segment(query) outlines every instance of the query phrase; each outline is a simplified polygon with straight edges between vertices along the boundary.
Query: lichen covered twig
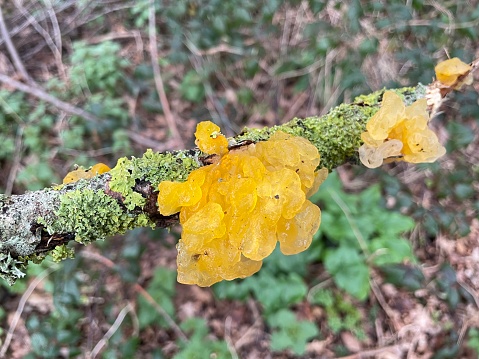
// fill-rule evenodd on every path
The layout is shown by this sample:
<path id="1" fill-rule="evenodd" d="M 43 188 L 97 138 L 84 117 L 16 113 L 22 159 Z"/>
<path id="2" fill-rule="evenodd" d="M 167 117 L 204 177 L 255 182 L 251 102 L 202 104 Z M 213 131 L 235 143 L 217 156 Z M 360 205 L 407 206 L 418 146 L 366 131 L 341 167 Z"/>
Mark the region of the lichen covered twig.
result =
<path id="1" fill-rule="evenodd" d="M 159 153 L 149 150 L 140 158 L 120 158 L 116 166 L 109 172 L 96 177 L 17 196 L 0 196 L 0 276 L 12 283 L 23 275 L 22 271 L 30 260 L 35 261 L 41 260 L 50 251 L 55 259 L 62 259 L 72 255 L 64 244 L 72 240 L 85 244 L 138 227 L 146 226 L 157 227 L 167 227 L 178 222 L 178 214 L 163 217 L 157 210 L 157 188 L 161 181 L 185 181 L 191 171 L 212 162 L 214 155 L 205 154 L 198 149 L 184 151 Z M 384 90 L 356 98 L 353 103 L 340 105 L 322 117 L 296 118 L 283 125 L 261 129 L 246 129 L 236 137 L 228 139 L 230 149 L 269 139 L 272 134 L 280 130 L 286 133 L 306 138 L 317 148 L 321 156 L 321 166 L 331 170 L 345 163 L 359 163 L 358 149 L 362 143 L 361 133 L 365 131 L 367 121 L 379 110 Z M 408 104 L 426 96 L 426 86 L 419 86 L 394 90 Z"/>

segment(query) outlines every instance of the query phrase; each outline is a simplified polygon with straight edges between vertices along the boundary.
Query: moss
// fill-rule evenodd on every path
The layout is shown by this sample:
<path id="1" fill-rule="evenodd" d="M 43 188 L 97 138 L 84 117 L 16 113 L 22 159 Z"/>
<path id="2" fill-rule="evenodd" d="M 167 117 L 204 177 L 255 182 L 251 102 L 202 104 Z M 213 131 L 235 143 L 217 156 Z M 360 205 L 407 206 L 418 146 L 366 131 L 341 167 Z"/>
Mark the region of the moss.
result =
<path id="1" fill-rule="evenodd" d="M 146 202 L 145 198 L 133 190 L 138 180 L 144 180 L 149 181 L 155 189 L 164 180 L 185 181 L 188 175 L 191 171 L 200 167 L 200 163 L 198 159 L 200 151 L 181 151 L 174 153 L 155 153 L 149 148 L 141 158 L 134 158 L 129 159 L 125 157 L 119 159 L 116 166 L 110 171 L 111 179 L 109 185 L 111 190 L 120 193 L 123 197 L 123 202 L 128 209 L 142 208 Z"/>
<path id="2" fill-rule="evenodd" d="M 64 244 L 59 246 L 58 246 L 50 253 L 54 262 L 59 262 L 66 259 L 73 258 L 74 258 L 74 250 L 73 248 L 69 248 Z"/>
<path id="3" fill-rule="evenodd" d="M 146 215 L 125 212 L 117 201 L 100 190 L 95 191 L 90 189 L 85 189 L 68 192 L 61 196 L 59 209 L 55 211 L 56 219 L 49 223 L 40 218 L 38 222 L 46 225 L 46 229 L 50 234 L 57 233 L 74 233 L 76 242 L 86 244 L 96 240 L 100 240 L 112 235 L 124 233 L 128 230 L 138 227 L 148 225 L 155 226 Z"/>

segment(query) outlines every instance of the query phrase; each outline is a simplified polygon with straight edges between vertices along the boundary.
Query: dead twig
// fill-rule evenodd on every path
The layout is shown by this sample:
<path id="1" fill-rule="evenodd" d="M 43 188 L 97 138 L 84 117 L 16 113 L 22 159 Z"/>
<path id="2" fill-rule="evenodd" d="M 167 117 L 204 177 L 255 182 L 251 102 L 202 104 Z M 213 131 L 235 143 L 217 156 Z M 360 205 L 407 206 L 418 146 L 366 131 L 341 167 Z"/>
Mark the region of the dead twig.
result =
<path id="1" fill-rule="evenodd" d="M 63 2 L 57 6 L 56 5 L 55 11 L 56 9 L 56 14 L 62 12 L 71 7 L 77 5 L 78 1 L 76 0 L 71 0 L 67 2 Z M 30 25 L 30 20 L 28 20 L 23 23 L 12 28 L 9 33 L 11 37 L 12 37 L 18 34 Z M 49 14 L 39 13 L 36 18 L 36 20 L 40 22 L 44 20 L 48 15 Z M 4 38 L 0 39 L 0 45 L 1 45 L 6 42 Z"/>
<path id="2" fill-rule="evenodd" d="M 154 140 L 136 132 L 127 130 L 127 134 L 129 139 L 138 144 L 144 147 L 150 148 L 155 151 L 159 152 L 163 152 L 171 149 L 174 147 L 175 141 L 173 138 L 165 142 L 161 142 Z"/>
<path id="3" fill-rule="evenodd" d="M 19 0 L 15 0 L 14 3 L 16 7 L 20 12 L 29 22 L 33 27 L 44 39 L 48 46 L 52 52 L 55 59 L 57 69 L 63 81 L 67 82 L 67 77 L 66 72 L 64 68 L 62 60 L 61 47 L 61 34 L 56 34 L 56 44 L 50 35 L 40 24 L 33 15 L 32 15 L 24 8 L 22 4 Z M 52 17 L 56 20 L 55 14 L 51 6 L 51 2 L 49 10 L 48 8 L 48 13 L 54 13 L 49 16 Z M 58 22 L 56 22 L 57 27 L 53 26 L 55 31 L 60 31 L 58 27 Z M 56 23 L 51 18 L 52 24 Z"/>
<path id="4" fill-rule="evenodd" d="M 170 326 L 177 336 L 183 341 L 187 342 L 188 339 L 181 329 L 171 317 L 154 299 L 142 286 L 135 282 L 133 285 L 135 291 L 139 294 L 152 305 L 155 310 L 161 315 Z M 97 253 L 85 251 L 82 251 L 81 254 L 83 257 L 91 259 L 96 261 L 102 264 L 111 269 L 115 269 L 116 265 L 109 259 Z"/>
<path id="5" fill-rule="evenodd" d="M 398 352 L 402 353 L 406 349 L 409 347 L 409 343 L 402 343 L 400 344 L 395 345 L 374 349 L 366 350 L 355 354 L 342 357 L 338 358 L 341 359 L 358 359 L 373 358 L 371 357 L 377 358 L 379 354 L 387 352 Z"/>
<path id="6" fill-rule="evenodd" d="M 217 98 L 209 81 L 204 81 L 203 86 L 205 90 L 206 95 L 209 101 L 207 105 L 208 110 L 215 123 L 221 124 L 223 128 L 228 132 L 224 134 L 228 136 L 238 132 L 239 130 L 228 118 L 225 111 L 224 107 L 221 103 Z M 190 61 L 197 73 L 201 73 L 204 67 L 204 60 L 202 56 L 197 54 L 201 53 L 197 48 L 192 41 L 187 38 L 185 44 L 189 50 L 193 55 L 190 59 Z"/>
<path id="7" fill-rule="evenodd" d="M 95 122 L 99 122 L 102 120 L 94 115 L 86 111 L 75 106 L 60 100 L 57 98 L 47 93 L 42 89 L 38 87 L 30 85 L 27 85 L 15 80 L 8 76 L 0 73 L 0 82 L 4 83 L 20 91 L 24 92 L 33 96 L 39 99 L 49 103 L 61 110 L 71 115 L 75 115 L 83 118 L 89 121 Z"/>
<path id="8" fill-rule="evenodd" d="M 100 352 L 110 339 L 120 327 L 127 314 L 134 311 L 133 305 L 129 302 L 120 312 L 112 325 L 104 335 L 101 340 L 97 343 L 89 355 L 90 358 L 95 358 Z"/>
<path id="9" fill-rule="evenodd" d="M 176 140 L 179 148 L 183 148 L 184 144 L 179 132 L 178 128 L 170 108 L 169 103 L 164 88 L 158 60 L 159 59 L 157 46 L 156 27 L 156 22 L 154 0 L 150 0 L 149 5 L 149 35 L 151 62 L 153 70 L 155 84 L 169 129 L 172 133 L 172 137 Z"/>
<path id="10" fill-rule="evenodd" d="M 252 338 L 256 338 L 259 331 L 263 324 L 263 321 L 256 304 L 254 300 L 250 299 L 248 302 L 248 306 L 252 312 L 254 320 L 253 323 L 234 344 L 235 351 L 238 351 L 242 347 L 247 344 L 251 342 Z"/>
<path id="11" fill-rule="evenodd" d="M 6 353 L 13 337 L 14 332 L 19 321 L 25 306 L 30 296 L 38 285 L 49 275 L 58 268 L 57 266 L 48 268 L 38 275 L 30 284 L 25 292 L 22 296 L 20 300 L 16 311 L 13 318 L 9 329 L 2 347 L 0 350 L 0 358 L 5 358 Z"/>
<path id="12" fill-rule="evenodd" d="M 231 316 L 227 316 L 225 320 L 225 340 L 227 344 L 229 352 L 230 352 L 232 359 L 239 359 L 238 354 L 232 341 L 231 334 L 231 330 L 232 320 Z"/>
<path id="13" fill-rule="evenodd" d="M 25 127 L 20 125 L 17 130 L 15 141 L 15 152 L 13 160 L 11 169 L 9 174 L 5 191 L 5 195 L 10 196 L 12 192 L 14 183 L 18 170 L 20 166 L 21 157 L 23 145 L 23 135 Z"/>
<path id="14" fill-rule="evenodd" d="M 33 83 L 33 81 L 28 74 L 17 52 L 15 47 L 12 42 L 7 28 L 5 23 L 1 5 L 0 7 L 0 32 L 4 40 L 9 53 L 12 59 L 16 69 L 20 74 L 24 80 L 30 83 Z"/>
<path id="15" fill-rule="evenodd" d="M 394 328 L 395 332 L 398 332 L 400 328 L 400 324 L 397 321 L 397 315 L 394 311 L 387 303 L 379 287 L 374 279 L 371 279 L 370 284 L 371 284 L 371 288 L 376 298 L 376 299 L 390 320 Z"/>

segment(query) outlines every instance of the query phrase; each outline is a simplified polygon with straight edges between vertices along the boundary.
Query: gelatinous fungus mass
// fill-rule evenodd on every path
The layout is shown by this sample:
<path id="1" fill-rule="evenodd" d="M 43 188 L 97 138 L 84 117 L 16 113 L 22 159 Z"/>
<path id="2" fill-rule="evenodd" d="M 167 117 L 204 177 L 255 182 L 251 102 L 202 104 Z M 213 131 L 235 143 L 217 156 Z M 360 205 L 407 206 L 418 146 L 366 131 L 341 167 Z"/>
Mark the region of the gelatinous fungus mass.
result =
<path id="1" fill-rule="evenodd" d="M 409 106 L 405 106 L 400 96 L 391 91 L 385 91 L 381 108 L 367 123 L 366 127 L 367 131 L 361 134 L 361 139 L 365 142 L 359 149 L 360 160 L 366 167 L 373 168 L 379 167 L 385 159 L 418 163 L 433 162 L 438 158 L 445 154 L 446 150 L 439 142 L 435 133 L 428 128 L 429 116 L 427 109 L 426 99 L 417 100 Z"/>
<path id="2" fill-rule="evenodd" d="M 472 68 L 467 64 L 463 62 L 457 58 L 453 58 L 441 62 L 435 67 L 435 71 L 437 79 L 443 84 L 447 86 L 453 86 L 457 83 L 459 78 L 465 75 L 470 72 Z M 472 83 L 472 76 L 465 81 Z"/>
<path id="3" fill-rule="evenodd" d="M 89 170 L 85 170 L 81 168 L 70 172 L 65 176 L 63 180 L 63 184 L 73 183 L 81 179 L 89 179 L 101 174 L 108 172 L 110 169 L 108 166 L 102 163 L 98 163 L 94 165 Z"/>
<path id="4" fill-rule="evenodd" d="M 219 131 L 217 126 L 209 122 L 203 122 L 198 125 L 196 133 L 197 144 L 204 153 L 222 155 L 217 162 L 192 171 L 184 183 L 164 181 L 159 184 L 158 204 L 161 215 L 169 215 L 179 212 L 182 229 L 182 237 L 177 246 L 178 281 L 182 283 L 209 286 L 219 281 L 247 277 L 258 271 L 264 258 L 270 255 L 279 240 L 281 252 L 289 255 L 298 253 L 308 248 L 320 224 L 321 210 L 307 199 L 308 195 L 314 193 L 327 176 L 328 170 L 324 168 L 316 171 L 321 160 L 318 151 L 308 140 L 278 131 L 271 136 L 269 140 L 228 151 L 227 140 Z"/>

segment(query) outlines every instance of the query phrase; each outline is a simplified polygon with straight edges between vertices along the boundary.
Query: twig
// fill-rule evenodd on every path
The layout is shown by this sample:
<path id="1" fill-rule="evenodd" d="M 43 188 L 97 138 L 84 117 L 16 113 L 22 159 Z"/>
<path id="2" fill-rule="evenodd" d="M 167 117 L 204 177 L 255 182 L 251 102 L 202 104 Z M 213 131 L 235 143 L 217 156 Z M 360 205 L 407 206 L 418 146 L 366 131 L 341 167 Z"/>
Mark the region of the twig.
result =
<path id="1" fill-rule="evenodd" d="M 328 286 L 332 283 L 332 278 L 330 277 L 328 278 L 314 286 L 308 291 L 307 298 L 308 302 L 312 302 L 313 298 L 314 295 L 319 291 L 324 288 Z"/>
<path id="2" fill-rule="evenodd" d="M 149 36 L 151 60 L 154 76 L 155 85 L 161 102 L 166 121 L 174 139 L 178 142 L 178 147 L 182 148 L 184 144 L 177 127 L 177 125 L 171 111 L 169 104 L 164 88 L 159 65 L 158 57 L 156 30 L 155 24 L 156 22 L 154 0 L 149 0 Z"/>
<path id="3" fill-rule="evenodd" d="M 459 279 L 456 279 L 457 283 L 473 297 L 475 303 L 477 308 L 479 308 L 479 299 L 477 294 L 475 290 L 468 285 L 463 281 Z"/>
<path id="4" fill-rule="evenodd" d="M 54 271 L 58 269 L 58 266 L 54 266 L 46 269 L 35 278 L 30 284 L 25 292 L 22 296 L 19 302 L 17 309 L 13 318 L 9 329 L 2 347 L 0 350 L 0 358 L 4 358 L 14 334 L 17 325 L 28 299 L 38 285 L 50 274 Z"/>
<path id="5" fill-rule="evenodd" d="M 224 107 L 215 95 L 213 90 L 209 81 L 205 81 L 203 85 L 206 95 L 211 103 L 214 107 L 214 109 L 211 109 L 211 105 L 207 104 L 208 110 L 212 118 L 219 124 L 221 124 L 224 129 L 228 129 L 232 134 L 237 133 L 239 129 L 228 120 L 228 117 L 225 112 Z M 203 69 L 203 57 L 199 55 L 199 51 L 192 41 L 187 38 L 185 44 L 193 56 L 190 61 L 198 74 Z M 230 135 L 228 132 L 226 135 Z"/>
<path id="6" fill-rule="evenodd" d="M 0 32 L 6 44 L 9 53 L 15 65 L 15 67 L 24 79 L 26 82 L 32 83 L 33 81 L 28 74 L 12 42 L 7 28 L 4 19 L 2 10 L 2 6 L 0 6 Z"/>
<path id="7" fill-rule="evenodd" d="M 50 17 L 52 23 L 55 40 L 55 43 L 59 53 L 60 61 L 62 64 L 62 43 L 61 32 L 56 14 L 53 8 L 53 6 L 50 0 L 44 0 L 47 5 L 49 17 Z"/>
<path id="8" fill-rule="evenodd" d="M 28 20 L 23 23 L 14 27 L 10 32 L 10 36 L 12 37 L 16 35 L 26 28 L 30 25 L 30 21 Z M 62 12 L 70 7 L 75 5 L 77 4 L 77 0 L 73 0 L 66 2 L 62 2 L 56 9 L 58 13 Z M 37 21 L 41 21 L 45 19 L 47 15 L 42 13 L 40 13 L 38 17 Z M 0 39 L 0 45 L 1 45 L 5 42 L 4 38 Z"/>
<path id="9" fill-rule="evenodd" d="M 409 343 L 403 343 L 395 345 L 374 349 L 366 350 L 355 354 L 342 357 L 339 357 L 339 359 L 362 359 L 374 357 L 376 358 L 378 354 L 388 351 L 398 351 L 402 352 L 405 348 L 409 347 Z"/>
<path id="10" fill-rule="evenodd" d="M 383 295 L 378 286 L 374 280 L 375 279 L 371 279 L 371 288 L 378 302 L 386 314 L 390 319 L 391 320 L 393 325 L 396 332 L 400 329 L 399 325 L 396 321 L 397 316 L 395 312 L 393 310 L 387 303 Z"/>
<path id="11" fill-rule="evenodd" d="M 144 47 L 142 37 L 140 31 L 136 30 L 132 30 L 127 32 L 115 33 L 109 33 L 92 37 L 86 40 L 87 44 L 92 44 L 101 43 L 105 41 L 109 41 L 119 39 L 125 39 L 133 37 L 135 41 L 137 52 L 143 62 L 143 51 Z"/>
<path id="12" fill-rule="evenodd" d="M 286 114 L 283 118 L 282 123 L 286 123 L 289 119 L 293 118 L 296 113 L 298 113 L 298 111 L 304 104 L 308 98 L 310 93 L 305 91 L 300 94 L 295 101 L 289 108 Z"/>
<path id="13" fill-rule="evenodd" d="M 183 341 L 187 342 L 188 339 L 181 329 L 170 316 L 154 299 L 142 286 L 137 283 L 134 283 L 133 286 L 136 292 L 143 296 L 153 307 L 167 322 L 173 330 L 178 337 Z M 99 254 L 93 252 L 83 251 L 82 250 L 81 255 L 86 258 L 92 259 L 102 264 L 111 269 L 116 269 L 116 264 L 109 259 Z"/>
<path id="14" fill-rule="evenodd" d="M 17 130 L 15 141 L 15 152 L 14 157 L 12 162 L 12 166 L 9 174 L 5 191 L 5 195 L 9 196 L 12 192 L 13 188 L 13 184 L 15 180 L 17 172 L 20 166 L 20 162 L 21 158 L 23 143 L 23 138 L 24 126 L 19 126 Z"/>
<path id="15" fill-rule="evenodd" d="M 262 318 L 257 307 L 255 302 L 252 299 L 248 301 L 248 306 L 251 310 L 253 315 L 254 321 L 253 323 L 236 342 L 234 345 L 235 349 L 236 350 L 238 350 L 242 347 L 247 344 L 250 339 L 251 336 L 255 336 L 255 331 L 261 326 L 262 322 Z"/>
<path id="16" fill-rule="evenodd" d="M 328 189 L 328 191 L 334 202 L 338 205 L 345 215 L 348 222 L 356 238 L 363 253 L 368 257 L 371 255 L 369 251 L 365 240 L 355 221 L 353 220 L 351 212 L 346 204 L 335 192 Z"/>
<path id="17" fill-rule="evenodd" d="M 133 141 L 144 147 L 148 147 L 155 151 L 159 152 L 163 152 L 173 148 L 175 140 L 171 139 L 163 143 L 157 141 L 147 137 L 141 134 L 128 130 L 127 133 L 128 137 Z"/>
<path id="18" fill-rule="evenodd" d="M 225 320 L 225 334 L 224 334 L 228 349 L 231 355 L 232 359 L 239 359 L 238 354 L 232 341 L 231 334 L 231 328 L 232 320 L 231 316 L 227 316 Z"/>
<path id="19" fill-rule="evenodd" d="M 244 51 L 243 49 L 231 46 L 225 43 L 221 43 L 221 44 L 211 48 L 203 50 L 198 50 L 200 49 L 195 48 L 193 54 L 197 56 L 201 56 L 206 55 L 206 56 L 215 55 L 222 52 L 227 53 L 229 53 L 237 55 L 244 55 Z"/>
<path id="20" fill-rule="evenodd" d="M 95 122 L 99 122 L 102 120 L 94 115 L 84 110 L 65 102 L 60 100 L 54 96 L 50 95 L 40 88 L 35 86 L 30 86 L 17 81 L 6 75 L 0 73 L 0 81 L 20 91 L 24 92 L 33 96 L 39 99 L 49 103 L 61 110 L 71 115 L 75 115 L 83 118 L 89 121 Z"/>
<path id="21" fill-rule="evenodd" d="M 19 0 L 15 0 L 14 3 L 16 7 L 20 12 L 32 25 L 37 32 L 42 36 L 52 52 L 55 58 L 57 68 L 61 77 L 63 81 L 66 81 L 67 77 L 62 61 L 61 46 L 61 35 L 56 37 L 60 37 L 56 45 L 50 35 L 40 24 L 22 5 Z M 53 12 L 53 15 L 55 15 L 51 8 L 51 3 L 48 13 Z M 55 19 L 56 21 L 56 16 L 53 16 Z M 56 29 L 55 25 L 53 29 Z M 52 23 L 54 23 L 53 20 L 52 18 Z"/>
<path id="22" fill-rule="evenodd" d="M 134 311 L 134 309 L 130 302 L 120 311 L 115 321 L 102 338 L 95 346 L 89 355 L 91 358 L 95 358 L 106 344 L 107 344 L 108 340 L 112 337 L 119 328 L 127 314 Z"/>

